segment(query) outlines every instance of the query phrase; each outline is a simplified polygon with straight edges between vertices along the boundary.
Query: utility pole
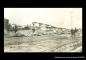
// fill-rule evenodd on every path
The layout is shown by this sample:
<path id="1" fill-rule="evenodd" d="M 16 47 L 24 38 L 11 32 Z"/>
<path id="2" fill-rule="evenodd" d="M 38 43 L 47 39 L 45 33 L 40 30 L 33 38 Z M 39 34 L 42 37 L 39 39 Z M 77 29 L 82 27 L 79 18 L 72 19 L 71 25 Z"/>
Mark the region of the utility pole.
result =
<path id="1" fill-rule="evenodd" d="M 70 17 L 71 21 L 70 20 L 71 26 L 71 30 L 72 28 L 72 12 L 73 14 L 72 10 L 70 13 Z"/>
<path id="2" fill-rule="evenodd" d="M 72 10 L 70 13 L 70 22 L 71 28 L 70 26 L 71 38 L 72 38 L 73 29 L 72 26 Z"/>

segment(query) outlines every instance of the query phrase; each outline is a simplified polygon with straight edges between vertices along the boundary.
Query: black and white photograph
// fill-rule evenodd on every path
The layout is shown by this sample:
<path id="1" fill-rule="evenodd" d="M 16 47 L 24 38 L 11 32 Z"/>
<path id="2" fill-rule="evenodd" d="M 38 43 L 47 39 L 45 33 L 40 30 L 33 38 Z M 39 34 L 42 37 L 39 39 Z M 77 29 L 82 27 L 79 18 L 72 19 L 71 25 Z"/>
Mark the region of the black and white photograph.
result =
<path id="1" fill-rule="evenodd" d="M 4 52 L 82 52 L 82 28 L 83 30 L 82 25 L 82 8 L 4 8 Z"/>

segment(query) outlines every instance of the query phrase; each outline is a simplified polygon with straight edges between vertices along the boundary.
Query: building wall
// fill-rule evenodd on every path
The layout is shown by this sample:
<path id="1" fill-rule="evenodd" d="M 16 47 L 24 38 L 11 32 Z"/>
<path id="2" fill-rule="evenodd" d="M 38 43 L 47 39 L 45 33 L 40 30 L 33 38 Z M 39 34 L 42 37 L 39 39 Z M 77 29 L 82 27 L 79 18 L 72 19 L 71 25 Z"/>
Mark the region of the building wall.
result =
<path id="1" fill-rule="evenodd" d="M 4 19 L 4 28 L 7 28 L 9 23 L 9 20 L 8 19 Z"/>
<path id="2" fill-rule="evenodd" d="M 7 29 L 9 22 L 9 20 L 8 19 L 4 19 L 4 34 L 7 34 Z"/>

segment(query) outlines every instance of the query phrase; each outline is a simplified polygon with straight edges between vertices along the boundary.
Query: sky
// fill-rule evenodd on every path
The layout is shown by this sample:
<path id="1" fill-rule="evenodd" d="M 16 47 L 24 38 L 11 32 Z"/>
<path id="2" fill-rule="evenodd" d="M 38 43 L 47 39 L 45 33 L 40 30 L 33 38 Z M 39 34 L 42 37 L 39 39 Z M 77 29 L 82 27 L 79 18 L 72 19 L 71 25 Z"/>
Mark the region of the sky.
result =
<path id="1" fill-rule="evenodd" d="M 9 19 L 9 23 L 13 24 L 24 25 L 31 24 L 33 22 L 38 22 L 47 24 L 57 27 L 69 28 L 73 28 L 77 27 L 78 28 L 82 28 L 82 8 L 4 8 L 4 18 L 5 18 Z"/>

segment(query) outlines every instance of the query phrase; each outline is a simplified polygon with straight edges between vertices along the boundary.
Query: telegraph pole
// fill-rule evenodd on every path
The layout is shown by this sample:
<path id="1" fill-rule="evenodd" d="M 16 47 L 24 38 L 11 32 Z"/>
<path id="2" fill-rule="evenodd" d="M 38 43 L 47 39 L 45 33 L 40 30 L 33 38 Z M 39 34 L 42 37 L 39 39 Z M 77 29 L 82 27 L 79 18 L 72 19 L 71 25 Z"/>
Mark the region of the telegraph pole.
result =
<path id="1" fill-rule="evenodd" d="M 70 26 L 71 37 L 72 39 L 72 10 L 70 13 L 70 22 L 71 28 Z"/>
<path id="2" fill-rule="evenodd" d="M 72 28 L 72 10 L 70 13 L 70 17 L 71 21 L 70 20 L 71 26 L 71 30 Z"/>

